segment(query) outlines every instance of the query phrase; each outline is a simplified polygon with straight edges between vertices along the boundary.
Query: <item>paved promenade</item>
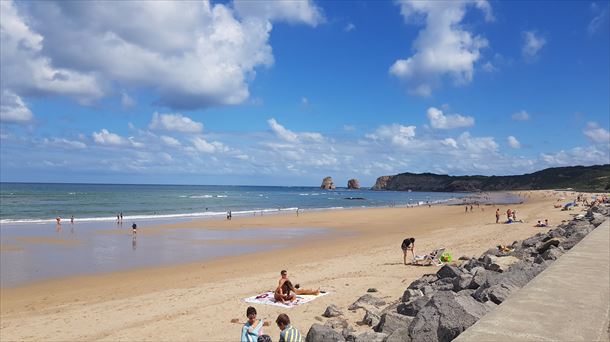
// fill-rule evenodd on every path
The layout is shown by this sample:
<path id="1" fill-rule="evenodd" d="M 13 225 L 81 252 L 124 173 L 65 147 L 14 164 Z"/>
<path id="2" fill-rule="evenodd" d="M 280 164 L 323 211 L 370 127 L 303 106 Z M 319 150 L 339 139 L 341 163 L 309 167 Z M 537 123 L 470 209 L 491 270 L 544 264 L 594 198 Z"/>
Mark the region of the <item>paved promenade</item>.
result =
<path id="1" fill-rule="evenodd" d="M 556 261 L 519 291 L 513 294 L 498 307 L 460 335 L 455 341 L 609 341 L 608 325 L 610 312 L 610 220 L 607 220 L 585 237 L 582 241 Z"/>

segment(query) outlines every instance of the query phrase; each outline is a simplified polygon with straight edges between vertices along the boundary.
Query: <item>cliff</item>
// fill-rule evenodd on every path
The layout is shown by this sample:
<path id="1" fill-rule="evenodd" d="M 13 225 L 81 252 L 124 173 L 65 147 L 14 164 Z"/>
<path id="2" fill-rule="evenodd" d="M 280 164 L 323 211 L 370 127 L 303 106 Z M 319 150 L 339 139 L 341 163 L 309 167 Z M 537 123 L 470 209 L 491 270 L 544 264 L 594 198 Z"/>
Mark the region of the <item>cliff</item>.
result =
<path id="1" fill-rule="evenodd" d="M 372 190 L 419 191 L 446 192 L 463 192 L 509 190 L 528 190 L 570 188 L 585 191 L 610 191 L 610 164 L 585 167 L 581 166 L 550 168 L 529 174 L 509 176 L 452 176 L 427 173 L 418 174 L 410 173 L 404 173 L 392 176 L 380 176 Z"/>

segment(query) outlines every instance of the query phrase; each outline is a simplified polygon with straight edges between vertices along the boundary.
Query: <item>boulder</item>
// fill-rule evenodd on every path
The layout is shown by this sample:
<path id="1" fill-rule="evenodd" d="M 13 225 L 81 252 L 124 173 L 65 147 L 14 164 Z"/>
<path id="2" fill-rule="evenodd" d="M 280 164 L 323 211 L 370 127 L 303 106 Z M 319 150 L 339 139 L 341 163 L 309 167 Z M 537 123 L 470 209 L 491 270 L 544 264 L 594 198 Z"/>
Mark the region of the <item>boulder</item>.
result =
<path id="1" fill-rule="evenodd" d="M 424 295 L 429 297 L 437 291 L 435 287 L 430 284 L 431 285 L 427 285 L 422 288 L 422 291 Z"/>
<path id="2" fill-rule="evenodd" d="M 406 303 L 415 298 L 423 296 L 423 295 L 422 291 L 418 289 L 414 289 L 408 288 L 403 294 L 402 299 L 401 297 L 402 302 Z"/>
<path id="3" fill-rule="evenodd" d="M 402 328 L 407 328 L 411 323 L 413 319 L 412 317 L 399 314 L 395 312 L 392 312 L 381 315 L 379 324 L 375 327 L 375 331 L 384 333 L 390 335 L 395 331 Z"/>
<path id="4" fill-rule="evenodd" d="M 435 291 L 443 291 L 452 290 L 454 286 L 453 287 L 453 282 L 454 278 L 446 277 L 447 278 L 440 279 L 433 283 L 431 285 Z"/>
<path id="5" fill-rule="evenodd" d="M 606 217 L 603 215 L 599 213 L 593 213 L 592 211 L 591 216 L 590 222 L 593 226 L 597 227 L 598 226 L 606 220 Z"/>
<path id="6" fill-rule="evenodd" d="M 458 277 L 461 273 L 460 269 L 454 266 L 449 265 L 445 263 L 439 270 L 436 274 L 439 279 L 448 278 L 453 278 Z"/>
<path id="7" fill-rule="evenodd" d="M 358 180 L 356 179 L 350 179 L 349 181 L 348 179 L 347 188 L 350 189 L 360 189 L 360 184 Z"/>
<path id="8" fill-rule="evenodd" d="M 560 245 L 561 241 L 559 238 L 552 238 L 542 243 L 538 246 L 537 247 L 537 251 L 539 254 L 543 254 L 545 252 L 552 246 L 557 247 Z"/>
<path id="9" fill-rule="evenodd" d="M 457 294 L 451 291 L 440 291 L 435 294 L 427 305 L 421 310 L 418 313 L 409 327 L 409 331 L 412 341 L 451 341 L 493 308 L 494 304 L 485 304 L 478 302 L 468 294 L 463 295 Z"/>
<path id="10" fill-rule="evenodd" d="M 386 338 L 388 335 L 387 334 L 370 331 L 364 333 L 359 335 L 355 337 L 355 342 L 384 342 Z"/>
<path id="11" fill-rule="evenodd" d="M 468 256 L 463 255 L 459 257 L 458 260 L 462 261 L 466 261 L 470 259 Z"/>
<path id="12" fill-rule="evenodd" d="M 333 304 L 329 306 L 328 306 L 322 316 L 329 318 L 331 317 L 335 317 L 343 315 L 342 311 L 335 305 Z"/>
<path id="13" fill-rule="evenodd" d="M 472 288 L 475 289 L 479 287 L 484 284 L 487 278 L 487 274 L 488 272 L 485 268 L 481 267 L 477 267 L 471 270 L 471 274 L 473 274 L 472 283 L 470 287 L 468 288 Z"/>
<path id="14" fill-rule="evenodd" d="M 453 280 L 453 290 L 454 292 L 458 292 L 464 289 L 474 288 L 478 287 L 473 282 L 473 275 L 465 273 L 454 279 Z"/>
<path id="15" fill-rule="evenodd" d="M 518 289 L 518 287 L 508 284 L 501 283 L 493 286 L 487 289 L 487 296 L 492 302 L 496 304 L 500 304 L 513 292 Z"/>
<path id="16" fill-rule="evenodd" d="M 416 316 L 419 311 L 427 304 L 430 299 L 430 296 L 422 296 L 414 299 L 407 303 L 400 304 L 397 308 L 397 312 L 402 315 L 411 316 Z"/>
<path id="17" fill-rule="evenodd" d="M 328 190 L 333 190 L 336 188 L 333 182 L 333 181 L 332 177 L 325 177 L 322 182 L 321 187 L 321 189 Z"/>
<path id="18" fill-rule="evenodd" d="M 545 237 L 545 234 L 541 233 L 539 233 L 527 239 L 522 242 L 522 246 L 527 247 L 531 247 L 535 246 L 538 242 L 542 241 Z"/>
<path id="19" fill-rule="evenodd" d="M 561 256 L 564 253 L 561 247 L 559 248 L 557 248 L 553 246 L 547 250 L 541 255 L 544 260 L 555 260 Z"/>
<path id="20" fill-rule="evenodd" d="M 344 329 L 349 327 L 348 323 L 346 319 L 339 317 L 334 317 L 336 318 L 329 319 L 324 325 L 331 328 L 336 330 L 339 329 Z"/>
<path id="21" fill-rule="evenodd" d="M 471 258 L 470 260 L 463 264 L 463 268 L 469 271 L 476 267 L 483 267 L 484 265 L 484 263 L 474 258 Z"/>
<path id="22" fill-rule="evenodd" d="M 329 327 L 314 323 L 309 330 L 306 337 L 305 342 L 334 342 L 345 341 L 344 336 L 336 331 Z"/>
<path id="23" fill-rule="evenodd" d="M 389 335 L 385 341 L 386 342 L 410 342 L 411 340 L 410 335 L 409 337 L 409 332 L 408 328 L 401 328 L 396 330 L 391 334 Z"/>
<path id="24" fill-rule="evenodd" d="M 427 274 L 412 282 L 408 287 L 408 289 L 420 289 L 420 290 L 425 286 L 430 285 L 428 284 L 435 281 L 439 278 L 434 274 Z"/>
<path id="25" fill-rule="evenodd" d="M 386 303 L 383 299 L 375 297 L 369 294 L 366 294 L 362 296 L 356 301 L 348 307 L 348 310 L 355 310 L 359 308 L 363 308 L 367 306 L 382 307 L 380 306 L 386 305 Z"/>
<path id="26" fill-rule="evenodd" d="M 584 233 L 579 233 L 570 236 L 561 242 L 560 245 L 564 250 L 569 250 L 572 248 L 582 240 L 586 234 Z"/>
<path id="27" fill-rule="evenodd" d="M 372 327 L 377 326 L 380 322 L 380 316 L 379 312 L 372 310 L 366 310 L 366 312 L 362 320 L 362 323 Z"/>
<path id="28" fill-rule="evenodd" d="M 512 265 L 519 261 L 519 259 L 513 256 L 507 256 L 499 257 L 487 255 L 484 259 L 485 267 L 488 270 L 499 272 L 504 272 Z"/>
<path id="29" fill-rule="evenodd" d="M 565 237 L 566 231 L 564 228 L 560 227 L 555 229 L 554 229 L 549 232 L 549 235 L 553 238 L 561 237 Z"/>

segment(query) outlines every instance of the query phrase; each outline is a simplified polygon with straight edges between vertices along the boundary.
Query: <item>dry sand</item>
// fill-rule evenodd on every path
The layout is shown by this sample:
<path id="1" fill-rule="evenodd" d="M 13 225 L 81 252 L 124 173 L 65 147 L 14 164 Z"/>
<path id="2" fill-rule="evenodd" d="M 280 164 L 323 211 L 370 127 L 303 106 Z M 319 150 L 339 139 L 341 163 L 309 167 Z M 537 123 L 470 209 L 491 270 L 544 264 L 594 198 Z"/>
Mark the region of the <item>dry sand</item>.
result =
<path id="1" fill-rule="evenodd" d="M 290 309 L 257 305 L 259 317 L 272 322 L 264 331 L 277 341 L 279 331 L 273 322 L 279 313 L 286 312 L 304 335 L 311 324 L 327 320 L 320 316 L 329 304 L 339 305 L 353 327 L 363 318 L 363 311 L 349 312 L 345 308 L 372 287 L 379 289 L 377 295 L 391 302 L 398 300 L 409 283 L 423 274 L 437 271 L 437 267 L 403 266 L 400 245 L 402 239 L 412 236 L 416 238 L 416 254 L 424 254 L 443 245 L 457 259 L 460 255 L 475 256 L 498 244 L 508 244 L 546 229 L 533 227 L 537 220 L 548 218 L 552 226 L 580 211 L 562 212 L 552 206 L 562 194 L 548 191 L 530 192 L 524 204 L 509 206 L 516 209 L 518 218 L 525 220 L 524 224 L 495 224 L 495 206 L 475 207 L 475 213 L 464 214 L 464 206 L 446 206 L 410 208 L 390 208 L 311 212 L 301 214 L 240 218 L 235 217 L 232 221 L 199 221 L 155 228 L 166 229 L 185 226 L 220 229 L 245 229 L 253 227 L 319 227 L 332 229 L 330 236 L 322 240 L 314 240 L 283 250 L 232 257 L 215 261 L 160 268 L 136 270 L 91 276 L 73 277 L 39 283 L 1 291 L 0 312 L 0 340 L 51 340 L 56 341 L 79 340 L 165 340 L 232 341 L 239 340 L 241 324 L 229 323 L 234 317 L 244 322 L 247 305 L 242 299 L 274 288 L 281 269 L 287 269 L 291 279 L 306 288 L 320 288 L 331 293 L 310 303 Z M 504 219 L 508 205 L 499 206 Z M 568 194 L 568 199 L 576 196 Z"/>

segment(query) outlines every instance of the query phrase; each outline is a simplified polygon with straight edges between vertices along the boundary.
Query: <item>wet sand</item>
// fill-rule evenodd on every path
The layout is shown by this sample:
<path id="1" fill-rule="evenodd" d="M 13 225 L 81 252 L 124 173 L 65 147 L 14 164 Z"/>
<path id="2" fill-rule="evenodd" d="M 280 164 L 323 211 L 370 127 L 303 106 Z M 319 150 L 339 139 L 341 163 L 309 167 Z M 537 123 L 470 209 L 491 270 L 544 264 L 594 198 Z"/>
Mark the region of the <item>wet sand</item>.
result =
<path id="1" fill-rule="evenodd" d="M 300 215 L 285 215 L 239 218 L 228 221 L 203 221 L 161 226 L 154 229 L 171 230 L 186 228 L 233 230 L 260 228 L 284 229 L 288 227 L 328 228 L 333 230 L 324 239 L 305 241 L 288 248 L 175 266 L 123 271 L 100 275 L 63 278 L 14 288 L 1 290 L 0 313 L 0 340 L 180 340 L 233 341 L 238 339 L 241 325 L 230 322 L 233 317 L 245 322 L 245 310 L 248 305 L 242 299 L 274 288 L 281 269 L 287 269 L 291 279 L 306 288 L 319 288 L 332 292 L 326 296 L 304 305 L 289 309 L 272 306 L 257 306 L 259 317 L 273 322 L 265 331 L 277 341 L 279 332 L 273 321 L 281 311 L 287 313 L 304 335 L 311 324 L 327 320 L 320 317 L 327 305 L 337 304 L 353 327 L 364 316 L 363 311 L 350 312 L 345 309 L 371 286 L 379 290 L 378 295 L 390 302 L 398 300 L 409 283 L 425 273 L 436 272 L 436 267 L 403 266 L 400 245 L 403 238 L 412 236 L 416 237 L 415 254 L 424 254 L 435 248 L 443 246 L 457 259 L 460 255 L 476 256 L 494 245 L 504 244 L 533 235 L 542 229 L 533 227 L 537 220 L 548 218 L 552 226 L 580 212 L 580 208 L 563 212 L 553 207 L 559 197 L 576 198 L 569 194 L 541 191 L 532 193 L 523 204 L 510 206 L 526 224 L 495 224 L 495 206 L 474 207 L 474 212 L 465 214 L 462 206 L 366 209 L 316 212 L 306 212 Z M 501 205 L 502 219 L 509 206 Z"/>

